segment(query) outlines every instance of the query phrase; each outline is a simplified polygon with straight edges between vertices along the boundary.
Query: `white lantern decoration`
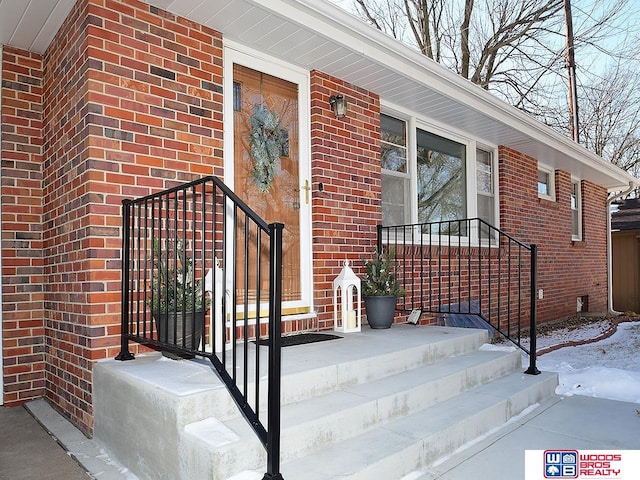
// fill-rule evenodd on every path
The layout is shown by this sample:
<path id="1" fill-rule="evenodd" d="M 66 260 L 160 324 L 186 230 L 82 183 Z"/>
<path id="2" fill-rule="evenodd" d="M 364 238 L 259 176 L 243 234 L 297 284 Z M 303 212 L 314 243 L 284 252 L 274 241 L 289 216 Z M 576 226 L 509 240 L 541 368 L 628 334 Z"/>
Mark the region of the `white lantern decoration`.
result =
<path id="1" fill-rule="evenodd" d="M 333 282 L 334 296 L 334 330 L 341 332 L 357 332 L 361 331 L 361 281 L 355 274 L 349 265 L 349 261 L 345 260 L 343 269 Z M 340 296 L 340 302 L 337 301 Z M 337 317 L 340 313 L 340 319 Z"/>
<path id="2" fill-rule="evenodd" d="M 210 318 L 210 332 L 214 332 L 215 327 L 215 335 L 216 343 L 213 347 L 215 352 L 221 352 L 224 348 L 222 343 L 223 337 L 223 330 L 226 326 L 222 314 L 222 307 L 224 292 L 222 279 L 223 275 L 223 271 L 220 265 L 220 261 L 216 256 L 214 269 L 209 269 L 205 278 L 205 290 L 212 296 L 214 291 L 214 286 L 213 282 L 215 277 L 215 290 L 216 298 L 212 299 L 212 310 Z"/>

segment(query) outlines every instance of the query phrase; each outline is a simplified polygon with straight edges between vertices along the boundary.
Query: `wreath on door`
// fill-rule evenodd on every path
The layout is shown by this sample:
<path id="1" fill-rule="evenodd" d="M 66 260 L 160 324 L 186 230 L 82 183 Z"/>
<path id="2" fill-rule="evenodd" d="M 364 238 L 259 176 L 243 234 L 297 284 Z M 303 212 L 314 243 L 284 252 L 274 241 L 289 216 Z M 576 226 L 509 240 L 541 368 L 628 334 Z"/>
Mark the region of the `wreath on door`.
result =
<path id="1" fill-rule="evenodd" d="M 278 114 L 270 110 L 265 104 L 254 106 L 253 113 L 250 118 L 250 125 L 251 131 L 249 137 L 250 151 L 250 155 L 253 161 L 252 175 L 254 183 L 262 193 L 269 192 L 276 174 L 276 165 L 281 155 L 284 138 L 281 127 L 280 119 Z"/>

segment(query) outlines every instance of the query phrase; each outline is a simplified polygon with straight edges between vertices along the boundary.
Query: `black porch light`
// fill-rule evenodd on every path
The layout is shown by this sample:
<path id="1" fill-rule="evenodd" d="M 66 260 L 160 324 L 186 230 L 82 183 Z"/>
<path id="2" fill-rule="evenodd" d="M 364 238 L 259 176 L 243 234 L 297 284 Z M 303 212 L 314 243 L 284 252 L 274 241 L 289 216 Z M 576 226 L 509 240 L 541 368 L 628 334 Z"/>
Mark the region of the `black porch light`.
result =
<path id="1" fill-rule="evenodd" d="M 329 102 L 332 110 L 336 118 L 345 118 L 347 111 L 347 102 L 345 98 L 340 94 L 336 95 L 332 95 Z"/>

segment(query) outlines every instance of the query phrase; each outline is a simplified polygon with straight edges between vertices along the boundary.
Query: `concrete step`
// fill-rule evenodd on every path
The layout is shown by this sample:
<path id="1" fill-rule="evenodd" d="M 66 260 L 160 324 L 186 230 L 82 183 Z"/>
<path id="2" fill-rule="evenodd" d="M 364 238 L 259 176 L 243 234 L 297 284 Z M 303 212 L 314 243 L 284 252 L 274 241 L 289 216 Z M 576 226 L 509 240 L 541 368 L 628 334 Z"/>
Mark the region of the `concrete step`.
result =
<path id="1" fill-rule="evenodd" d="M 519 373 L 513 373 L 507 376 L 465 392 L 449 400 L 367 431 L 360 435 L 334 444 L 317 452 L 283 464 L 282 471 L 284 478 L 303 478 L 307 480 L 325 480 L 337 478 L 355 480 L 368 480 L 373 478 L 400 479 L 411 472 L 424 469 L 440 458 L 452 453 L 459 447 L 501 425 L 533 404 L 540 402 L 552 395 L 557 384 L 557 377 L 553 374 L 544 373 L 538 376 L 530 376 Z"/>
<path id="2" fill-rule="evenodd" d="M 343 339 L 284 348 L 282 352 L 282 404 L 295 403 L 310 398 L 397 374 L 413 368 L 437 362 L 443 359 L 475 351 L 487 340 L 486 331 L 437 327 L 422 328 L 400 325 L 382 333 L 373 331 L 349 335 Z M 161 400 L 145 406 L 143 413 L 158 418 L 171 418 L 177 428 L 212 417 L 224 422 L 242 416 L 233 399 L 213 371 L 209 360 L 178 361 L 166 359 L 157 355 L 141 356 L 133 362 L 112 362 L 110 371 L 119 378 L 130 377 L 141 384 L 150 386 Z M 248 355 L 251 379 L 255 363 L 256 347 L 251 343 Z M 260 385 L 260 404 L 266 406 L 267 385 L 265 380 Z M 259 352 L 261 365 L 267 366 L 267 348 L 261 347 Z M 254 397 L 255 385 L 249 381 L 248 390 L 250 400 Z M 237 384 L 243 385 L 242 370 L 238 369 Z M 241 360 L 245 354 L 240 344 L 237 356 Z M 232 364 L 231 354 L 227 351 L 227 363 Z"/>
<path id="3" fill-rule="evenodd" d="M 489 392 L 499 392 L 501 378 L 526 378 L 520 393 L 507 392 L 501 397 L 510 399 L 500 414 L 491 414 L 497 419 L 507 418 L 522 407 L 516 400 L 521 398 L 525 409 L 545 392 L 527 387 L 538 382 L 521 373 L 520 353 L 480 350 L 487 337 L 486 331 L 443 327 L 420 327 L 397 325 L 385 332 L 367 329 L 333 341 L 284 348 L 282 352 L 283 375 L 282 380 L 282 458 L 293 474 L 284 478 L 309 478 L 304 465 L 320 465 L 341 451 L 349 458 L 353 451 L 364 452 L 378 443 L 376 435 L 403 435 L 391 429 L 399 429 L 405 417 L 418 426 L 421 415 L 447 417 L 447 409 L 462 410 L 455 402 L 476 402 L 469 394 L 488 386 Z M 128 466 L 139 478 L 227 479 L 248 470 L 265 472 L 266 458 L 264 449 L 205 358 L 188 361 L 168 360 L 156 355 L 142 355 L 130 362 L 103 361 L 94 366 L 95 438 L 121 463 Z M 407 435 L 399 444 L 407 447 L 385 460 L 379 460 L 381 467 L 392 469 L 410 457 L 422 443 Z M 475 422 L 467 427 L 462 423 L 451 433 L 462 432 L 452 438 L 451 445 L 470 440 L 481 429 Z M 256 355 L 260 355 L 260 363 L 265 367 L 267 349 L 249 345 L 249 365 L 255 365 Z M 345 468 L 347 478 L 380 478 L 366 468 L 361 473 Z M 407 462 L 408 469 L 430 457 L 424 446 L 417 461 Z M 341 462 L 351 463 L 335 456 L 336 469 Z M 266 412 L 261 412 L 261 421 L 266 425 Z M 428 413 L 437 408 L 444 409 L 439 413 Z M 499 407 L 483 407 L 487 412 Z M 121 425 L 136 425 L 133 430 Z M 356 460 L 366 465 L 369 459 Z"/>
<path id="4" fill-rule="evenodd" d="M 476 350 L 369 382 L 354 385 L 300 402 L 283 406 L 282 415 L 282 461 L 289 461 L 326 447 L 333 443 L 356 437 L 371 428 L 388 423 L 399 417 L 409 415 L 451 398 L 478 385 L 484 384 L 521 368 L 521 356 L 519 352 L 489 351 Z M 245 419 L 237 418 L 220 425 L 207 420 L 187 426 L 183 439 L 194 456 L 187 459 L 190 464 L 202 465 L 205 471 L 191 473 L 197 477 L 207 471 L 215 470 L 224 473 L 220 478 L 231 475 L 241 459 L 251 459 L 251 462 L 243 462 L 242 468 L 256 468 L 264 463 L 264 450 L 253 434 L 237 436 L 236 441 L 210 448 L 208 429 L 227 433 L 215 435 L 220 438 L 234 438 L 229 432 L 247 432 Z"/>
<path id="5" fill-rule="evenodd" d="M 416 328 L 412 326 L 398 325 L 392 329 L 384 331 L 369 330 L 365 333 L 347 334 L 348 345 L 343 346 L 341 340 L 283 348 L 282 353 L 283 374 L 282 381 L 282 403 L 286 404 L 298 402 L 313 397 L 398 374 L 405 371 L 478 350 L 487 340 L 486 331 L 474 329 L 456 329 L 441 327 Z M 266 388 L 261 386 L 261 391 L 266 392 Z"/>

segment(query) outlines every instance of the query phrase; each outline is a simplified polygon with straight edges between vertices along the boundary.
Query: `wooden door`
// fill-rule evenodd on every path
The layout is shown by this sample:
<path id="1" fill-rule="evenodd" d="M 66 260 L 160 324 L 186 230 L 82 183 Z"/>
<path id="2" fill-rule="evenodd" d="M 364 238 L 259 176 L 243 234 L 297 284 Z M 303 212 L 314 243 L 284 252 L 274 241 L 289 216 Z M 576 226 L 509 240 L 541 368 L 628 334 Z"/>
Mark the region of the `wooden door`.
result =
<path id="1" fill-rule="evenodd" d="M 614 232 L 612 235 L 612 272 L 613 308 L 618 311 L 629 311 L 640 313 L 640 239 L 638 238 L 640 232 L 634 231 L 632 232 Z"/>
<path id="2" fill-rule="evenodd" d="M 301 198 L 300 186 L 305 182 L 300 177 L 300 168 L 298 88 L 297 84 L 236 64 L 233 67 L 233 89 L 234 187 L 236 194 L 267 222 L 282 222 L 285 226 L 283 237 L 283 302 L 301 301 L 302 297 L 301 253 L 301 209 L 309 207 Z"/>

